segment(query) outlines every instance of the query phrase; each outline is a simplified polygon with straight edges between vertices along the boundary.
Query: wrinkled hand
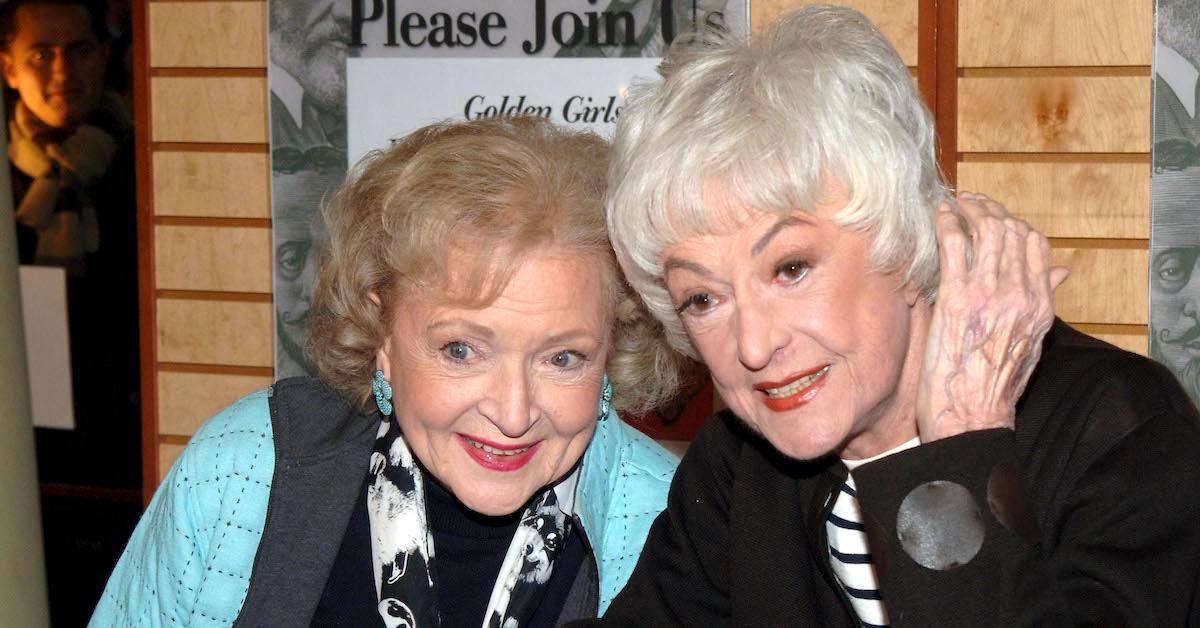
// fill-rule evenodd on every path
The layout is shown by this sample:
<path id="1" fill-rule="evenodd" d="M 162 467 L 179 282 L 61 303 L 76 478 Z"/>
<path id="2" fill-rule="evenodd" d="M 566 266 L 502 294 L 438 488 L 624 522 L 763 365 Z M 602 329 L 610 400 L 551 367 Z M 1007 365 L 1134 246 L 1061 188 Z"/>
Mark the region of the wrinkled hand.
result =
<path id="1" fill-rule="evenodd" d="M 970 431 L 1015 427 L 1015 407 L 1040 357 L 1042 339 L 1053 322 L 1053 292 L 1070 272 L 1064 267 L 1049 267 L 1050 249 L 1048 241 L 1025 222 L 1009 215 L 1004 207 L 985 196 L 961 192 L 957 210 L 944 205 L 936 217 L 941 277 L 930 326 L 917 403 L 917 420 L 921 442 L 929 442 Z"/>

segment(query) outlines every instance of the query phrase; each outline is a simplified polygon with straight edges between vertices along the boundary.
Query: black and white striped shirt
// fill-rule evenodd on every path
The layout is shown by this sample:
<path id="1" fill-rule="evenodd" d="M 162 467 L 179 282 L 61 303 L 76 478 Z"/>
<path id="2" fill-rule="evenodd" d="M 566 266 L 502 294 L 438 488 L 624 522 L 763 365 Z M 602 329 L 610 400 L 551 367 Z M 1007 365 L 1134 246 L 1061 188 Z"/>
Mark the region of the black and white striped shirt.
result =
<path id="1" fill-rule="evenodd" d="M 852 475 L 849 475 L 835 496 L 833 508 L 826 522 L 831 567 L 843 589 L 846 593 L 857 616 L 868 627 L 889 625 L 888 615 L 882 599 Z M 919 439 L 915 438 L 898 447 L 868 459 L 842 461 L 851 469 L 920 444 Z"/>

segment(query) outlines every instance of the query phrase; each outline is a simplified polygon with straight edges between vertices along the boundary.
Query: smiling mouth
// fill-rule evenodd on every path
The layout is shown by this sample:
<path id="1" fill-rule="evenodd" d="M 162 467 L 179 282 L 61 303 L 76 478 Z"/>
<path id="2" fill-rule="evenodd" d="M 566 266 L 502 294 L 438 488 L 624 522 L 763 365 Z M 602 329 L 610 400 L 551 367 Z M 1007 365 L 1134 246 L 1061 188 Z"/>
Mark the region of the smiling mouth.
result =
<path id="1" fill-rule="evenodd" d="M 806 404 L 814 399 L 823 387 L 827 375 L 832 367 L 828 364 L 807 372 L 798 374 L 783 382 L 763 382 L 753 387 L 764 394 L 763 402 L 770 410 L 778 412 L 790 410 Z"/>
<path id="2" fill-rule="evenodd" d="M 760 388 L 769 398 L 776 399 L 780 399 L 790 397 L 800 392 L 824 376 L 829 370 L 830 366 L 826 365 L 815 372 L 805 376 L 796 379 L 789 383 L 779 387 L 773 388 Z"/>
<path id="3" fill-rule="evenodd" d="M 532 449 L 533 445 L 529 445 L 515 448 L 503 449 L 492 446 L 475 440 L 463 435 L 462 438 L 469 444 L 477 449 L 496 456 L 514 456 L 522 454 Z"/>

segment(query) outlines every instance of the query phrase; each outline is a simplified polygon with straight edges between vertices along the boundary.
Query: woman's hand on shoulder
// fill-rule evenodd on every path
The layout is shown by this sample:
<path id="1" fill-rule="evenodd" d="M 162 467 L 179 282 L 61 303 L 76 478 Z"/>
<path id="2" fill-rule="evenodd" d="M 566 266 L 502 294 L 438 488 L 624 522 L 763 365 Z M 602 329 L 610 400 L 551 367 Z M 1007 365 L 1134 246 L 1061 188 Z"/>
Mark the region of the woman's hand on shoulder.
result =
<path id="1" fill-rule="evenodd" d="M 959 193 L 956 206 L 943 205 L 936 218 L 941 277 L 931 319 L 918 397 L 917 418 L 921 442 L 929 442 L 970 431 L 1014 427 L 1016 405 L 1040 357 L 1042 339 L 1053 323 L 1053 291 L 1066 279 L 1069 269 L 1050 266 L 1050 247 L 1046 238 L 1023 221 L 1010 215 L 1003 206 L 982 194 Z"/>

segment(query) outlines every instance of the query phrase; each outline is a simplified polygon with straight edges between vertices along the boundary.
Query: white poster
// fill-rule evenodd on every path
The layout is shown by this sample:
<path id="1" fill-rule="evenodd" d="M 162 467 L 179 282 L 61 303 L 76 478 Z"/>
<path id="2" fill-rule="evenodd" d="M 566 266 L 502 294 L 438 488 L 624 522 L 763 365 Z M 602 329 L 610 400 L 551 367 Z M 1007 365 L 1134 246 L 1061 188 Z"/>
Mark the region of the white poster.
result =
<path id="1" fill-rule="evenodd" d="M 654 80 L 657 59 L 636 58 L 617 63 L 604 59 L 370 59 L 350 59 L 347 74 L 348 109 L 356 113 L 348 119 L 348 161 L 355 162 L 369 150 L 384 147 L 389 143 L 426 124 L 446 120 L 464 120 L 519 115 L 542 116 L 560 124 L 592 131 L 609 138 L 631 84 L 638 80 Z M 412 83 L 424 86 L 419 99 L 410 97 Z M 409 81 L 394 81 L 396 75 L 408 77 Z"/>
<path id="2" fill-rule="evenodd" d="M 317 255 L 325 235 L 318 207 L 343 179 L 348 166 L 367 152 L 432 121 L 521 113 L 547 116 L 561 123 L 586 127 L 610 137 L 628 86 L 639 77 L 652 78 L 659 58 L 677 36 L 697 28 L 725 30 L 731 37 L 746 37 L 749 11 L 745 0 L 268 0 L 270 114 L 274 258 L 275 376 L 281 378 L 315 372 L 304 351 Z"/>

